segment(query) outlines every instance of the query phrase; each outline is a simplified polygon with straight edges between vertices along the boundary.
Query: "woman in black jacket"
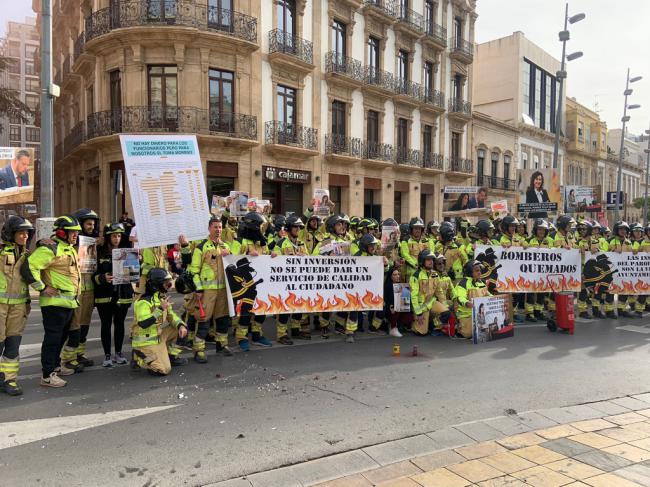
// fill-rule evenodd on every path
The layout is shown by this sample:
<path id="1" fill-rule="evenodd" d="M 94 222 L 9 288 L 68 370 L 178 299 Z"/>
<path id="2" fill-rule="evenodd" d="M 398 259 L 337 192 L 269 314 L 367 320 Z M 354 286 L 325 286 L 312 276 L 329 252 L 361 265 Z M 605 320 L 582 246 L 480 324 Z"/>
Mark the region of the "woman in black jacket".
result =
<path id="1" fill-rule="evenodd" d="M 125 230 L 123 225 L 119 223 L 113 223 L 105 226 L 104 231 L 104 244 L 97 249 L 98 259 L 98 268 L 93 277 L 95 285 L 95 302 L 101 322 L 101 340 L 105 355 L 103 367 L 111 367 L 115 364 L 122 365 L 129 361 L 121 354 L 125 331 L 124 323 L 129 308 L 133 300 L 133 289 L 131 283 L 112 285 L 112 253 L 113 249 L 119 248 L 120 242 Z M 114 342 L 115 354 L 111 360 L 111 330 L 114 326 Z"/>

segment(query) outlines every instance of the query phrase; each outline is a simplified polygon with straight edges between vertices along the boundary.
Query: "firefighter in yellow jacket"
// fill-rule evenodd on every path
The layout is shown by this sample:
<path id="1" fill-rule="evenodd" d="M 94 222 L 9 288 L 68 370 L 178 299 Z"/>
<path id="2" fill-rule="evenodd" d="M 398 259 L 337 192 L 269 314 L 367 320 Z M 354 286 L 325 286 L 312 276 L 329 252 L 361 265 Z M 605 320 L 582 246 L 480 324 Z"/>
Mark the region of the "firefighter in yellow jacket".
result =
<path id="1" fill-rule="evenodd" d="M 456 329 L 457 333 L 466 338 L 471 339 L 473 334 L 472 313 L 472 298 L 489 296 L 490 294 L 481 278 L 482 272 L 482 267 L 479 261 L 469 261 L 464 268 L 464 277 L 454 289 L 454 297 L 456 305 L 455 309 L 458 322 Z"/>
<path id="2" fill-rule="evenodd" d="M 634 252 L 634 246 L 631 240 L 629 239 L 630 229 L 629 225 L 624 221 L 619 221 L 614 224 L 612 231 L 614 237 L 608 242 L 607 246 L 609 252 L 615 252 L 619 253 L 626 252 Z M 636 317 L 631 312 L 627 310 L 629 295 L 618 294 L 618 316 L 614 311 L 614 294 L 608 293 L 606 297 L 606 316 L 609 318 L 618 318 L 623 317 L 627 318 Z"/>
<path id="3" fill-rule="evenodd" d="M 406 263 L 402 271 L 402 275 L 408 279 L 415 274 L 419 266 L 418 261 L 418 257 L 421 251 L 428 249 L 434 251 L 430 246 L 430 242 L 423 235 L 425 227 L 424 222 L 421 218 L 415 217 L 410 220 L 409 225 L 409 236 L 400 243 L 400 254 Z"/>
<path id="4" fill-rule="evenodd" d="M 30 299 L 27 284 L 20 274 L 20 269 L 28 254 L 26 247 L 28 240 L 34 231 L 33 227 L 30 222 L 19 216 L 13 215 L 6 220 L 0 235 L 0 386 L 4 392 L 12 396 L 22 395 L 22 390 L 16 381 L 19 369 L 19 348 L 27 317 L 30 311 Z"/>
<path id="5" fill-rule="evenodd" d="M 142 296 L 135 302 L 134 321 L 131 328 L 132 348 L 132 367 L 145 369 L 155 375 L 169 375 L 172 366 L 179 366 L 187 364 L 187 360 L 180 357 L 180 349 L 173 345 L 178 337 L 183 338 L 188 334 L 186 326 L 173 310 L 172 305 L 167 295 L 172 286 L 172 277 L 166 269 L 154 267 L 149 271 Z"/>
<path id="6" fill-rule="evenodd" d="M 418 256 L 418 268 L 414 275 L 410 278 L 411 296 L 411 302 L 415 318 L 412 329 L 418 335 L 424 336 L 428 334 L 430 327 L 434 327 L 434 318 L 437 314 L 448 312 L 448 308 L 438 301 L 436 296 L 438 280 L 438 275 L 434 268 L 435 260 L 435 256 L 428 248 L 420 252 Z"/>

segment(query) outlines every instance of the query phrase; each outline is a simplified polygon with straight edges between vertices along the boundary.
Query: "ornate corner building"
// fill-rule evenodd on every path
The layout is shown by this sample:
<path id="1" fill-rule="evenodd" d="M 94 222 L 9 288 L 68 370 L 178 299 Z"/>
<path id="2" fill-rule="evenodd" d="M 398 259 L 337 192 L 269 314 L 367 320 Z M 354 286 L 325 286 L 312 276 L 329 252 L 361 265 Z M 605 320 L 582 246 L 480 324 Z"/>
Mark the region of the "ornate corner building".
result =
<path id="1" fill-rule="evenodd" d="M 55 103 L 55 211 L 62 212 L 84 206 L 97 208 L 104 219 L 115 218 L 130 205 L 118 133 L 196 133 L 206 174 L 208 196 L 241 189 L 274 202 L 274 212 L 301 211 L 308 206 L 314 188 L 328 188 L 339 212 L 378 218 L 441 217 L 442 188 L 447 184 L 472 184 L 472 68 L 474 49 L 475 0 L 54 0 L 53 15 L 55 82 L 61 86 L 61 96 Z"/>

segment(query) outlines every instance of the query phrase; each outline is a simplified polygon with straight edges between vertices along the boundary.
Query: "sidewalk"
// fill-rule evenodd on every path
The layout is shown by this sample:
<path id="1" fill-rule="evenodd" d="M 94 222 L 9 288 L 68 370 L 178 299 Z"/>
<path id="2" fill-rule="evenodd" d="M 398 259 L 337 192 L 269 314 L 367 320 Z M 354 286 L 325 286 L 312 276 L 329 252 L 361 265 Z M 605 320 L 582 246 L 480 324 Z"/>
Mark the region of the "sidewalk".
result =
<path id="1" fill-rule="evenodd" d="M 650 393 L 579 405 L 526 412 L 463 424 L 424 434 L 376 445 L 294 465 L 210 485 L 210 487 L 372 487 L 463 487 L 467 486 L 502 487 L 532 486 L 536 487 L 579 486 L 606 487 L 629 487 L 650 486 Z"/>

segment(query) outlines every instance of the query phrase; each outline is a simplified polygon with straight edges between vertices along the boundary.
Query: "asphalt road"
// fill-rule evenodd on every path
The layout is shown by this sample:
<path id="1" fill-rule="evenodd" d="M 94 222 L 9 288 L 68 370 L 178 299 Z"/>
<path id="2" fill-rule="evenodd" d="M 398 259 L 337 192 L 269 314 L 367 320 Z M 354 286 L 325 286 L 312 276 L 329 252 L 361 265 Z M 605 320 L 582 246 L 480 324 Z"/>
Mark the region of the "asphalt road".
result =
<path id="1" fill-rule="evenodd" d="M 354 344 L 346 344 L 339 336 L 323 342 L 319 337 L 298 346 L 257 349 L 228 358 L 216 356 L 210 347 L 208 365 L 193 364 L 175 369 L 169 377 L 157 378 L 125 366 L 108 369 L 96 366 L 69 378 L 68 386 L 62 389 L 41 388 L 39 352 L 42 333 L 37 305 L 29 318 L 21 352 L 23 359 L 20 382 L 26 393 L 18 399 L 0 395 L 0 485 L 114 485 L 153 486 L 200 485 L 420 433 L 463 422 L 496 416 L 508 409 L 520 411 L 581 403 L 650 391 L 650 319 L 578 323 L 576 335 L 550 334 L 543 325 L 519 325 L 514 338 L 479 345 L 438 337 L 396 339 L 364 335 Z M 99 340 L 99 320 L 94 312 L 88 354 L 100 363 L 103 357 Z M 392 344 L 401 344 L 402 358 L 392 357 Z M 419 357 L 408 356 L 414 344 L 418 346 Z M 26 420 L 60 418 L 36 423 Z"/>

